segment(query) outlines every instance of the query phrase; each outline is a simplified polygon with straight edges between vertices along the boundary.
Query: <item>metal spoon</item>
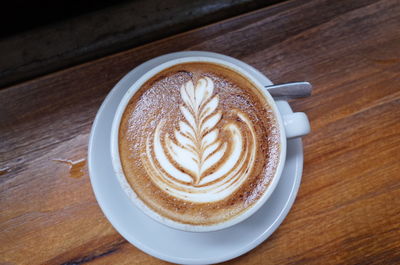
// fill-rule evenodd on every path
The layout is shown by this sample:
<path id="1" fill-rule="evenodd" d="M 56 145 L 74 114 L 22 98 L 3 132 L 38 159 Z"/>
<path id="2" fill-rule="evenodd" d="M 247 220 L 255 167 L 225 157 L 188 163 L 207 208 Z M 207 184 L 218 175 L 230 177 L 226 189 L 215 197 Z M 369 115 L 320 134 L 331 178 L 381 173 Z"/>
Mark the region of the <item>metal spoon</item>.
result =
<path id="1" fill-rule="evenodd" d="M 308 82 L 294 82 L 290 83 L 282 84 L 266 86 L 265 87 L 274 99 L 283 100 L 287 100 L 291 99 L 302 98 L 310 96 L 312 91 L 312 85 Z"/>

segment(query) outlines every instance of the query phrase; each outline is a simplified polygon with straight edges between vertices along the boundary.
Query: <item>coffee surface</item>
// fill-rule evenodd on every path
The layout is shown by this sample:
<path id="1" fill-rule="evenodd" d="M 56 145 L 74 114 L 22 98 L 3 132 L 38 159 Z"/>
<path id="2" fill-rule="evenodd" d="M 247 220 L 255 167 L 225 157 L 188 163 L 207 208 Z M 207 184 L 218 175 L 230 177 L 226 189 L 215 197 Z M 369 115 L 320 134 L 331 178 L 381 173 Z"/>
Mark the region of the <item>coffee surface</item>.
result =
<path id="1" fill-rule="evenodd" d="M 279 158 L 279 129 L 272 110 L 264 97 L 254 84 L 237 72 L 217 64 L 207 63 L 183 63 L 162 71 L 146 82 L 131 99 L 123 114 L 119 130 L 119 150 L 122 167 L 127 180 L 131 187 L 144 204 L 160 215 L 180 223 L 196 225 L 213 225 L 229 220 L 247 210 L 262 196 L 275 173 Z"/>

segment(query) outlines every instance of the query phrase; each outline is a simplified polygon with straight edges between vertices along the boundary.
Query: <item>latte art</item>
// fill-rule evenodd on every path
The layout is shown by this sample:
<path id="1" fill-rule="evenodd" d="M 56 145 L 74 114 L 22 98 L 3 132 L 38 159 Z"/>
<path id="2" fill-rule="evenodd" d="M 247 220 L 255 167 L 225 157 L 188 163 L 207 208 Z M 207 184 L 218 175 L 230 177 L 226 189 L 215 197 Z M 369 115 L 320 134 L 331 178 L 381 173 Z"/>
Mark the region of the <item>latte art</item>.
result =
<path id="1" fill-rule="evenodd" d="M 123 188 L 142 202 L 141 206 L 146 207 L 162 219 L 169 220 L 182 224 L 189 224 L 197 226 L 207 226 L 221 223 L 240 215 L 253 207 L 266 191 L 276 171 L 280 152 L 280 134 L 273 111 L 261 91 L 247 78 L 235 71 L 220 64 L 192 62 L 175 65 L 160 72 L 144 82 L 128 103 L 121 118 L 118 136 L 118 150 L 124 177 Z"/>
<path id="2" fill-rule="evenodd" d="M 222 112 L 218 109 L 219 99 L 218 95 L 214 93 L 214 83 L 210 78 L 206 77 L 198 80 L 196 87 L 191 80 L 182 85 L 180 92 L 183 103 L 179 108 L 185 120 L 179 122 L 179 127 L 174 130 L 175 142 L 168 133 L 162 134 L 162 127 L 167 121 L 163 119 L 157 126 L 153 137 L 148 137 L 146 143 L 146 157 L 142 158 L 147 172 L 155 184 L 172 196 L 193 202 L 211 202 L 221 200 L 232 194 L 246 179 L 251 172 L 253 166 L 256 149 L 255 143 L 256 139 L 253 125 L 246 115 L 238 110 L 234 110 L 239 120 L 246 124 L 247 130 L 242 133 L 236 121 L 225 124 L 223 128 L 230 137 L 224 142 L 219 136 L 219 129 L 215 127 L 222 117 Z"/>

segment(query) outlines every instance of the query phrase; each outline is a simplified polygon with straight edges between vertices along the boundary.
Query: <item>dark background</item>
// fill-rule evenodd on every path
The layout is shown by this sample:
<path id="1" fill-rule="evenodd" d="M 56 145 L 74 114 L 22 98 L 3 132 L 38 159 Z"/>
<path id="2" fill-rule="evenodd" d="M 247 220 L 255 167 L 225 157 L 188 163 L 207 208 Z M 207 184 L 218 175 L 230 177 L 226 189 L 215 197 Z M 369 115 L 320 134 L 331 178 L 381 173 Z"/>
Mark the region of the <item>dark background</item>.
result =
<path id="1" fill-rule="evenodd" d="M 79 64 L 174 35 L 209 24 L 263 8 L 283 1 L 275 0 L 193 0 L 189 1 L 179 0 L 135 0 L 97 1 L 93 0 L 27 1 L 16 0 L 1 3 L 0 15 L 0 89 L 18 83 L 38 77 Z"/>
<path id="2" fill-rule="evenodd" d="M 1 24 L 0 38 L 3 38 L 18 34 L 43 26 L 50 25 L 54 23 L 102 9 L 128 1 L 126 0 L 105 1 L 87 0 L 78 1 L 74 0 L 70 1 L 61 0 L 45 1 L 27 1 L 15 0 L 11 1 L 3 2 L 3 6 L 0 10 L 0 20 Z"/>

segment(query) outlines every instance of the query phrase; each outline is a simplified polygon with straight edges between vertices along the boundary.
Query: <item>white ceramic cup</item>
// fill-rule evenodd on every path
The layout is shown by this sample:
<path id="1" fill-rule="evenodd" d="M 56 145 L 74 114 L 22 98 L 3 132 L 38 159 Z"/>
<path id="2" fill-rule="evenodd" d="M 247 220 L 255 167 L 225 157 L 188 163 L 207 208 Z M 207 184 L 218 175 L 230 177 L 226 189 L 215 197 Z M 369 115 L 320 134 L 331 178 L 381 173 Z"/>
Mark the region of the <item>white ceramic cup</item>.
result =
<path id="1" fill-rule="evenodd" d="M 130 87 L 120 102 L 113 121 L 111 132 L 111 153 L 113 168 L 116 176 L 122 188 L 133 203 L 137 207 L 143 212 L 155 220 L 170 227 L 185 231 L 196 232 L 206 232 L 220 230 L 234 225 L 246 219 L 256 212 L 268 199 L 274 190 L 278 183 L 284 166 L 286 155 L 286 145 L 287 139 L 292 138 L 300 137 L 309 133 L 310 129 L 309 121 L 304 113 L 299 112 L 286 115 L 281 115 L 272 97 L 260 82 L 252 75 L 240 67 L 234 64 L 221 59 L 206 57 L 186 57 L 184 58 L 176 59 L 163 63 L 147 72 Z M 137 196 L 124 175 L 119 155 L 118 136 L 121 119 L 126 107 L 130 100 L 143 84 L 155 75 L 162 71 L 175 65 L 189 62 L 202 62 L 218 64 L 233 70 L 244 76 L 257 86 L 264 98 L 271 107 L 275 116 L 280 133 L 280 148 L 279 161 L 273 178 L 262 196 L 244 212 L 224 222 L 216 224 L 199 226 L 180 223 L 161 216 L 150 208 Z"/>

